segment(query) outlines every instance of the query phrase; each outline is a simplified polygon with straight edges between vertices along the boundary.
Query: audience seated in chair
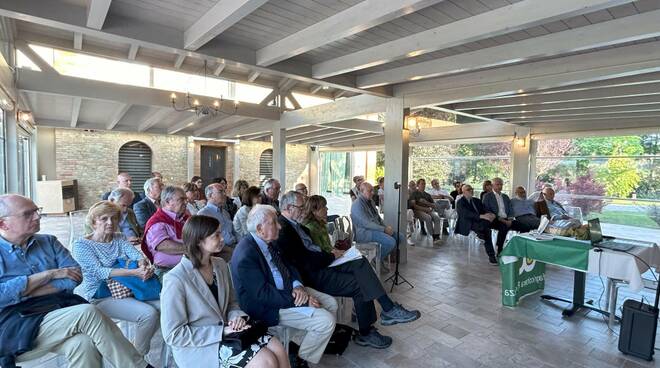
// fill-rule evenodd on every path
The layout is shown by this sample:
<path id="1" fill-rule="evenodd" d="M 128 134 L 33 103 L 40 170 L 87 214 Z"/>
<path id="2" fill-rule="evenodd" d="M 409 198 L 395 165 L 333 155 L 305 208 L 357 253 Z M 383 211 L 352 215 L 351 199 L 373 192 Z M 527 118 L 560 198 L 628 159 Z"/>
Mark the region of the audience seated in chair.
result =
<path id="1" fill-rule="evenodd" d="M 503 181 L 500 177 L 492 178 L 491 191 L 485 194 L 482 201 L 485 211 L 493 214 L 497 217 L 491 222 L 491 228 L 498 230 L 497 241 L 497 255 L 501 252 L 509 230 L 520 231 L 528 231 L 527 227 L 522 224 L 514 218 L 513 211 L 510 198 L 504 193 L 502 193 L 503 185 Z"/>
<path id="2" fill-rule="evenodd" d="M 200 196 L 196 185 L 191 183 L 185 183 L 182 187 L 184 191 L 186 198 L 186 209 L 190 215 L 196 215 L 200 209 L 202 209 L 206 204 L 206 200 L 202 200 Z"/>
<path id="3" fill-rule="evenodd" d="M 135 213 L 137 221 L 140 227 L 144 228 L 147 222 L 152 215 L 155 214 L 160 205 L 160 198 L 163 185 L 159 178 L 151 178 L 146 180 L 144 184 L 145 197 L 134 205 L 133 209 Z"/>
<path id="4" fill-rule="evenodd" d="M 30 199 L 17 195 L 1 195 L 0 200 L 0 256 L 2 263 L 0 270 L 0 331 L 4 332 L 0 345 L 0 366 L 14 368 L 16 363 L 37 359 L 51 352 L 64 355 L 68 361 L 70 367 L 101 367 L 103 358 L 116 367 L 150 367 L 112 321 L 91 304 L 84 304 L 84 299 L 71 293 L 82 280 L 82 274 L 78 264 L 54 236 L 36 233 L 40 230 L 40 210 Z"/>
<path id="5" fill-rule="evenodd" d="M 200 216 L 192 216 L 183 229 L 184 255 L 178 265 L 165 275 L 162 293 L 163 310 L 161 319 L 163 335 L 167 343 L 171 348 L 176 363 L 181 367 L 289 367 L 288 357 L 284 348 L 278 339 L 267 334 L 246 342 L 249 346 L 238 346 L 226 342 L 226 335 L 248 329 L 251 323 L 246 313 L 241 310 L 232 284 L 228 265 L 223 259 L 212 256 L 221 252 L 223 245 L 222 226 L 218 220 L 212 217 Z"/>
<path id="6" fill-rule="evenodd" d="M 123 172 L 118 174 L 117 179 L 117 188 L 121 188 L 131 190 L 132 179 L 129 173 Z M 142 196 L 138 193 L 134 193 L 134 197 L 129 207 L 132 208 L 138 201 L 142 200 Z M 112 191 L 108 191 L 103 194 L 101 199 L 107 201 Z"/>
<path id="7" fill-rule="evenodd" d="M 144 231 L 138 222 L 134 211 L 130 208 L 134 195 L 132 191 L 128 189 L 119 188 L 114 190 L 113 190 L 108 198 L 109 201 L 119 206 L 121 213 L 118 225 L 120 232 L 126 237 L 128 241 L 134 244 L 139 244 Z"/>
<path id="8" fill-rule="evenodd" d="M 431 180 L 431 188 L 428 192 L 431 196 L 435 202 L 435 208 L 436 212 L 440 215 L 444 214 L 444 211 L 452 208 L 452 204 L 454 199 L 447 191 L 441 188 L 439 183 L 439 179 L 436 178 Z"/>
<path id="9" fill-rule="evenodd" d="M 276 179 L 272 178 L 267 180 L 266 180 L 263 186 L 263 190 L 261 196 L 261 204 L 269 205 L 275 208 L 278 213 L 280 212 L 279 205 L 279 198 L 281 187 L 281 183 Z"/>
<path id="10" fill-rule="evenodd" d="M 261 204 L 261 200 L 260 189 L 255 186 L 250 186 L 243 194 L 241 201 L 242 204 L 233 220 L 233 227 L 239 242 L 245 236 L 249 235 L 247 228 L 247 218 L 250 211 L 256 204 Z"/>
<path id="11" fill-rule="evenodd" d="M 425 191 L 426 185 L 425 179 L 422 178 L 417 180 L 417 189 L 410 194 L 409 200 L 413 202 L 413 211 L 415 216 L 425 223 L 424 235 L 429 231 L 433 237 L 433 240 L 436 241 L 440 239 L 442 224 L 440 217 L 436 211 L 435 213 L 435 203 L 431 195 Z"/>
<path id="12" fill-rule="evenodd" d="M 234 184 L 231 195 L 231 198 L 235 205 L 238 210 L 242 207 L 242 197 L 246 190 L 250 187 L 249 183 L 245 180 L 239 178 Z"/>
<path id="13" fill-rule="evenodd" d="M 493 192 L 493 182 L 490 180 L 485 180 L 482 184 L 482 191 L 480 194 L 480 199 L 482 202 L 482 204 L 484 200 L 484 196 L 489 193 Z"/>
<path id="14" fill-rule="evenodd" d="M 454 189 L 451 193 L 450 191 L 450 196 L 454 199 L 454 203 L 456 203 L 458 195 L 462 194 L 461 193 L 462 187 L 462 182 L 460 181 L 454 181 L 453 183 Z"/>
<path id="15" fill-rule="evenodd" d="M 212 217 L 219 221 L 221 225 L 223 241 L 224 245 L 221 253 L 217 255 L 221 257 L 227 262 L 230 262 L 232 253 L 238 241 L 238 239 L 234 231 L 233 223 L 229 214 L 223 205 L 227 200 L 225 190 L 221 184 L 214 183 L 207 186 L 205 190 L 205 195 L 208 200 L 207 205 L 198 212 L 198 215 L 200 215 Z"/>
<path id="16" fill-rule="evenodd" d="M 188 218 L 185 205 L 185 195 L 183 191 L 180 187 L 168 186 L 162 190 L 161 197 L 161 201 L 162 207 L 150 218 L 145 227 L 145 234 L 141 244 L 141 248 L 143 252 L 147 257 L 156 267 L 156 272 L 159 278 L 165 273 L 178 264 L 183 253 L 182 232 L 183 226 Z"/>
<path id="17" fill-rule="evenodd" d="M 380 348 L 390 347 L 392 341 L 390 337 L 381 335 L 373 325 L 378 320 L 373 300 L 378 300 L 383 310 L 381 314 L 381 324 L 386 325 L 411 322 L 420 317 L 419 311 L 409 311 L 392 301 L 387 295 L 369 262 L 364 257 L 333 267 L 328 267 L 331 263 L 342 256 L 345 252 L 332 247 L 325 223 L 327 216 L 326 199 L 320 196 L 312 196 L 306 204 L 300 194 L 292 191 L 285 194 L 281 200 L 282 213 L 278 219 L 281 228 L 275 244 L 283 252 L 283 256 L 299 271 L 304 283 L 323 293 L 338 297 L 353 297 L 359 328 L 359 334 L 354 341 L 359 345 Z M 302 225 L 299 221 L 304 221 L 306 225 Z"/>
<path id="18" fill-rule="evenodd" d="M 126 276 L 134 276 L 147 281 L 153 274 L 153 267 L 133 245 L 126 238 L 122 233 L 117 232 L 120 215 L 120 207 L 108 201 L 102 201 L 93 205 L 89 210 L 86 221 L 92 233 L 75 241 L 73 245 L 72 253 L 74 258 L 80 265 L 83 277 L 82 283 L 74 291 L 93 304 L 108 317 L 137 324 L 135 340 L 135 347 L 140 354 L 145 355 L 149 352 L 151 340 L 159 327 L 160 307 L 160 300 L 146 301 L 141 301 L 131 297 L 116 299 L 111 296 L 105 296 L 99 295 L 98 289 L 113 277 Z M 114 265 L 121 259 L 139 261 L 139 267 L 134 269 L 118 268 Z"/>
<path id="19" fill-rule="evenodd" d="M 358 176 L 354 176 L 352 180 L 355 185 L 353 186 L 349 192 L 350 197 L 353 202 L 359 197 L 360 191 L 360 187 L 361 185 L 365 180 L 364 176 L 360 175 L 356 175 Z"/>
<path id="20" fill-rule="evenodd" d="M 458 214 L 458 218 L 455 232 L 461 235 L 468 236 L 470 231 L 474 231 L 480 239 L 485 240 L 485 249 L 489 258 L 489 262 L 494 265 L 498 264 L 493 247 L 491 235 L 491 225 L 496 216 L 492 213 L 486 212 L 480 200 L 473 197 L 473 189 L 469 184 L 464 184 L 461 190 L 463 197 L 456 201 L 456 209 Z"/>
<path id="21" fill-rule="evenodd" d="M 537 229 L 540 223 L 540 219 L 537 215 L 534 201 L 527 199 L 525 187 L 519 186 L 515 190 L 515 197 L 511 199 L 511 208 L 513 212 L 513 215 L 518 223 L 520 223 L 524 230 L 520 231 L 527 232 L 534 229 Z"/>
<path id="22" fill-rule="evenodd" d="M 230 267 L 234 285 L 242 309 L 253 319 L 264 321 L 270 326 L 280 325 L 305 331 L 298 354 L 301 359 L 314 363 L 319 362 L 334 330 L 337 304 L 334 298 L 303 285 L 302 278 L 294 266 L 289 263 L 273 243 L 279 235 L 279 227 L 276 210 L 271 206 L 258 204 L 250 211 L 247 222 L 250 235 L 243 238 L 235 249 Z M 306 363 L 298 362 L 301 367 Z M 302 309 L 296 307 L 307 307 Z"/>
<path id="23" fill-rule="evenodd" d="M 405 246 L 407 243 L 405 237 L 395 233 L 391 226 L 386 226 L 379 214 L 371 199 L 373 194 L 373 188 L 371 184 L 367 182 L 363 182 L 360 187 L 360 193 L 357 199 L 352 203 L 351 210 L 351 219 L 354 229 L 354 240 L 359 243 L 375 242 L 380 244 L 381 248 L 381 259 L 384 261 L 396 246 L 396 237 L 399 237 L 400 246 Z M 384 262 L 382 268 L 385 272 L 389 271 Z"/>
<path id="24" fill-rule="evenodd" d="M 307 186 L 303 183 L 297 183 L 294 188 L 295 191 L 306 197 L 309 195 Z"/>
<path id="25" fill-rule="evenodd" d="M 229 198 L 226 194 L 228 188 L 227 179 L 223 177 L 213 178 L 211 184 L 215 183 L 220 184 L 221 188 L 225 193 L 225 200 L 222 206 L 229 214 L 232 221 L 239 208 L 234 202 L 233 199 Z M 206 193 L 204 191 L 203 195 Z"/>

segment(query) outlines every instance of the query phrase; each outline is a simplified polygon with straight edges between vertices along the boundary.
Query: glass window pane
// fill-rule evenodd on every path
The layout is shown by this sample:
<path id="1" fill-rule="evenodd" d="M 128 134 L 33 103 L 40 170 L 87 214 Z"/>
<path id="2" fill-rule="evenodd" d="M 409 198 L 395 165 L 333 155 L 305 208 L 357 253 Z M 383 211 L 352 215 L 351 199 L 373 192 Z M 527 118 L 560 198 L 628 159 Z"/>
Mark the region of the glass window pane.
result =
<path id="1" fill-rule="evenodd" d="M 6 193 L 7 189 L 6 184 L 7 184 L 6 165 L 6 150 L 5 127 L 5 111 L 0 109 L 0 193 Z"/>

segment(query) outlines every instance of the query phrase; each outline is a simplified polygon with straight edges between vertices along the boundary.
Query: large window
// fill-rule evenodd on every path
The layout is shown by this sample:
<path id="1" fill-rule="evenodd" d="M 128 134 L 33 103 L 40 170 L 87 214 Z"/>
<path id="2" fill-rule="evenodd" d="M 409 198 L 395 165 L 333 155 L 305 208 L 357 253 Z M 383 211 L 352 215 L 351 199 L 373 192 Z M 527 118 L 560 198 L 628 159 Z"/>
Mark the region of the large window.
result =
<path id="1" fill-rule="evenodd" d="M 480 193 L 484 180 L 500 177 L 504 180 L 504 192 L 510 192 L 511 157 L 511 145 L 508 141 L 501 143 L 467 144 L 439 145 L 420 145 L 411 147 L 410 162 L 412 169 L 411 180 L 425 178 L 429 186 L 432 179 L 439 179 L 441 187 L 451 191 L 453 181 L 458 180 L 473 185 L 476 194 Z"/>
<path id="2" fill-rule="evenodd" d="M 349 215 L 351 203 L 349 192 L 352 186 L 352 167 L 351 152 L 321 152 L 319 169 L 320 177 L 320 195 L 322 195 L 328 200 L 328 209 L 330 214 Z"/>
<path id="3" fill-rule="evenodd" d="M 149 146 L 142 142 L 138 141 L 131 141 L 121 146 L 118 152 L 118 166 L 119 172 L 127 172 L 132 178 L 131 190 L 137 193 L 143 192 L 143 185 L 145 181 L 151 177 L 152 167 L 152 152 Z"/>
<path id="4" fill-rule="evenodd" d="M 556 191 L 556 199 L 565 205 L 579 208 L 585 220 L 597 217 L 605 224 L 604 228 L 608 234 L 624 237 L 633 237 L 639 232 L 639 228 L 656 229 L 660 232 L 660 134 L 651 135 L 600 137 L 542 140 L 537 142 L 536 165 L 536 189 L 538 190 L 546 183 L 552 184 Z"/>
<path id="5" fill-rule="evenodd" d="M 6 147 L 5 118 L 5 114 L 4 110 L 0 109 L 0 193 L 6 193 L 7 191 L 6 161 Z"/>

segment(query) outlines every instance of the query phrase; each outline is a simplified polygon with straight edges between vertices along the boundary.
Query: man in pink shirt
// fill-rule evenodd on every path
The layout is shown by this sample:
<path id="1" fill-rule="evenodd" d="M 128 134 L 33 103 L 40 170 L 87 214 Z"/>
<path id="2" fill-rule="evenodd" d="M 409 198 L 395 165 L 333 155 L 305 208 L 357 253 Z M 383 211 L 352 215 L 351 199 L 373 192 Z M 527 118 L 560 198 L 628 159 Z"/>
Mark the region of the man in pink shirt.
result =
<path id="1" fill-rule="evenodd" d="M 161 197 L 161 206 L 154 215 L 150 218 L 145 227 L 145 233 L 142 244 L 142 252 L 156 265 L 156 273 L 160 278 L 166 272 L 178 264 L 183 253 L 182 230 L 184 225 L 188 218 L 186 214 L 186 198 L 183 189 L 179 187 L 167 186 L 162 190 Z"/>

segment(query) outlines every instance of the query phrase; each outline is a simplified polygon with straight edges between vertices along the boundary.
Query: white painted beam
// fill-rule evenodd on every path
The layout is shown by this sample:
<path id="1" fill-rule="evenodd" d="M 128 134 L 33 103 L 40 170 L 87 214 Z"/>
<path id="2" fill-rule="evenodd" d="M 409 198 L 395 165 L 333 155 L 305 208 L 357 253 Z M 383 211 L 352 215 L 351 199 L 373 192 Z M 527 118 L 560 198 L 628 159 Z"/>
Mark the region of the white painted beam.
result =
<path id="1" fill-rule="evenodd" d="M 357 131 L 370 132 L 376 134 L 383 134 L 384 130 L 382 122 L 363 119 L 350 119 L 346 120 L 337 122 L 329 123 L 321 125 L 331 127 L 352 130 Z"/>
<path id="2" fill-rule="evenodd" d="M 150 88 L 124 85 L 59 75 L 51 75 L 29 70 L 21 70 L 17 85 L 18 89 L 28 91 L 57 95 L 76 96 L 85 98 L 112 101 L 122 103 L 149 106 L 171 108 L 170 91 L 161 90 Z M 236 112 L 237 116 L 274 120 L 279 119 L 279 110 L 274 107 L 267 107 L 245 102 L 241 102 Z M 212 104 L 214 99 L 205 96 L 191 95 L 192 99 L 197 99 L 203 104 Z M 232 113 L 234 109 L 232 104 L 224 109 L 225 113 Z"/>
<path id="3" fill-rule="evenodd" d="M 527 112 L 513 115 L 499 116 L 498 118 L 507 121 L 517 123 L 517 121 L 533 119 L 546 118 L 580 117 L 605 116 L 609 116 L 614 117 L 624 115 L 629 115 L 634 113 L 651 112 L 660 112 L 660 104 L 655 105 L 641 106 L 609 108 L 578 110 L 543 112 Z"/>
<path id="4" fill-rule="evenodd" d="M 660 19 L 660 10 L 654 11 L 612 20 L 587 26 L 505 44 L 447 57 L 427 61 L 363 75 L 357 77 L 357 87 L 362 88 L 370 88 L 383 85 L 423 79 L 486 68 L 522 62 L 541 57 L 546 57 L 601 47 L 610 46 L 660 36 L 660 29 L 657 24 Z"/>
<path id="5" fill-rule="evenodd" d="M 351 131 L 349 132 L 344 132 L 340 135 L 325 135 L 312 139 L 308 139 L 304 141 L 299 141 L 298 144 L 317 144 L 321 145 L 326 144 L 331 144 L 340 142 L 351 141 L 371 137 L 374 135 L 372 133 L 362 132 L 357 132 Z"/>
<path id="6" fill-rule="evenodd" d="M 36 65 L 40 69 L 42 73 L 50 75 L 59 75 L 59 73 L 30 47 L 25 41 L 21 40 L 15 40 L 15 47 L 20 51 Z M 21 74 L 22 73 L 27 70 L 21 70 Z"/>
<path id="7" fill-rule="evenodd" d="M 286 96 L 293 105 L 294 107 L 294 109 L 298 110 L 302 108 L 300 104 L 290 91 L 289 91 Z"/>
<path id="8" fill-rule="evenodd" d="M 286 136 L 288 140 L 297 137 L 303 136 L 312 133 L 318 133 L 322 131 L 331 132 L 335 131 L 338 129 L 328 127 L 316 126 L 309 126 L 288 130 L 287 131 Z"/>
<path id="9" fill-rule="evenodd" d="M 282 113 L 281 124 L 283 128 L 288 129 L 299 126 L 329 123 L 353 118 L 357 116 L 384 111 L 387 104 L 387 99 L 379 97 L 363 95 L 347 98 L 325 104 L 319 105 L 298 110 L 289 111 Z"/>
<path id="10" fill-rule="evenodd" d="M 180 131 L 193 126 L 199 121 L 200 121 L 205 117 L 200 117 L 193 113 L 185 113 L 183 118 L 179 121 L 171 125 L 167 130 L 167 134 L 174 134 Z"/>
<path id="11" fill-rule="evenodd" d="M 344 90 L 341 90 L 337 91 L 337 92 L 333 94 L 333 99 L 335 99 L 335 100 L 345 95 L 346 91 Z"/>
<path id="12" fill-rule="evenodd" d="M 609 113 L 606 114 L 586 116 L 570 117 L 558 117 L 536 118 L 530 118 L 520 121 L 516 121 L 516 124 L 521 124 L 526 125 L 532 123 L 542 123 L 565 122 L 590 121 L 596 122 L 600 120 L 610 120 L 616 115 Z M 626 120 L 630 120 L 660 117 L 660 112 L 652 111 L 646 112 L 639 112 L 623 114 L 623 116 L 616 116 L 617 119 Z"/>
<path id="13" fill-rule="evenodd" d="M 272 128 L 273 121 L 269 120 L 257 119 L 257 120 L 236 126 L 231 128 L 223 129 L 221 128 L 218 133 L 218 137 L 221 138 L 226 137 L 231 138 L 239 136 L 243 136 L 247 132 L 258 132 L 256 133 L 270 132 Z"/>
<path id="14" fill-rule="evenodd" d="M 394 94 L 403 98 L 407 107 L 454 103 L 488 97 L 511 94 L 516 92 L 565 86 L 631 75 L 660 71 L 660 41 L 645 43 L 546 60 L 465 74 L 425 80 L 394 86 Z"/>
<path id="15" fill-rule="evenodd" d="M 468 43 L 500 35 L 569 17 L 595 11 L 622 4 L 631 2 L 631 0 L 525 0 L 516 3 L 428 30 L 381 44 L 313 65 L 312 75 L 316 78 L 325 78 L 383 64 L 390 62 Z"/>
<path id="16" fill-rule="evenodd" d="M 319 140 L 336 138 L 338 137 L 349 136 L 365 132 L 358 132 L 346 130 L 333 130 L 331 131 L 325 131 L 317 132 L 315 131 L 293 137 L 292 136 L 290 140 L 287 134 L 287 141 L 290 143 L 294 143 L 306 141 L 313 141 L 315 142 Z"/>
<path id="17" fill-rule="evenodd" d="M 635 97 L 647 97 L 660 96 L 660 82 L 647 84 L 616 86 L 609 88 L 601 88 L 590 90 L 576 90 L 569 89 L 565 92 L 559 91 L 549 94 L 534 94 L 492 99 L 487 99 L 479 101 L 472 101 L 451 105 L 455 110 L 462 111 L 470 111 L 476 114 L 481 114 L 481 110 L 500 108 L 508 108 L 531 109 L 543 106 L 553 107 L 555 105 L 567 103 L 577 103 L 589 101 L 596 101 L 599 103 L 607 103 L 609 99 L 616 103 L 616 99 Z"/>
<path id="18" fill-rule="evenodd" d="M 186 57 L 186 55 L 180 54 L 178 54 L 174 62 L 174 68 L 176 69 L 180 69 Z"/>
<path id="19" fill-rule="evenodd" d="M 128 111 L 132 106 L 131 104 L 120 104 L 118 108 L 114 114 L 113 115 L 110 121 L 107 123 L 106 128 L 107 130 L 111 130 L 115 127 Z"/>
<path id="20" fill-rule="evenodd" d="M 297 80 L 287 78 L 283 78 L 278 84 L 278 88 L 280 91 L 280 93 L 285 93 L 291 90 L 298 82 Z"/>
<path id="21" fill-rule="evenodd" d="M 310 92 L 311 94 L 315 94 L 323 88 L 323 86 L 321 85 L 315 85 L 310 88 Z"/>
<path id="22" fill-rule="evenodd" d="M 83 42 L 83 37 L 82 33 L 76 32 L 75 31 L 74 36 L 73 45 L 74 49 L 78 50 L 82 50 Z"/>
<path id="23" fill-rule="evenodd" d="M 223 0 L 217 2 L 211 9 L 207 11 L 193 24 L 184 32 L 184 44 L 186 49 L 192 50 L 196 50 L 232 26 L 268 1 L 266 0 Z"/>
<path id="24" fill-rule="evenodd" d="M 270 104 L 270 102 L 274 100 L 279 94 L 279 90 L 277 89 L 273 89 L 267 96 L 260 101 L 259 105 L 266 106 Z"/>
<path id="25" fill-rule="evenodd" d="M 260 74 L 260 72 L 258 71 L 252 71 L 248 76 L 247 81 L 251 83 L 255 81 L 258 77 Z"/>
<path id="26" fill-rule="evenodd" d="M 129 50 L 128 55 L 128 59 L 131 60 L 135 60 L 137 56 L 137 54 L 139 50 L 139 45 L 135 44 L 131 44 Z"/>
<path id="27" fill-rule="evenodd" d="M 98 30 L 102 29 L 110 7 L 112 0 L 88 0 L 87 11 L 87 17 L 86 26 L 90 28 L 98 29 Z"/>
<path id="28" fill-rule="evenodd" d="M 226 66 L 226 64 L 224 63 L 218 63 L 218 64 L 214 70 L 213 74 L 217 77 L 220 76 L 220 75 Z"/>
<path id="29" fill-rule="evenodd" d="M 496 117 L 517 114 L 545 112 L 564 111 L 587 110 L 619 107 L 617 108 L 628 107 L 634 107 L 660 104 L 660 92 L 659 94 L 646 96 L 601 99 L 591 100 L 583 100 L 545 105 L 538 105 L 520 106 L 500 108 L 484 109 L 478 111 L 478 115 Z"/>
<path id="30" fill-rule="evenodd" d="M 268 66 L 320 47 L 324 45 L 350 36 L 439 2 L 443 0 L 402 0 L 398 1 L 366 0 L 312 25 L 283 39 L 257 50 L 257 65 Z"/>
<path id="31" fill-rule="evenodd" d="M 201 126 L 193 132 L 195 136 L 200 136 L 206 133 L 211 132 L 225 126 L 240 122 L 246 120 L 246 118 L 241 116 L 234 115 L 230 116 L 223 115 L 219 115 L 206 121 L 202 124 L 198 124 Z"/>
<path id="32" fill-rule="evenodd" d="M 138 127 L 138 132 L 143 132 L 160 122 L 174 111 L 174 110 L 166 108 L 159 108 L 143 121 Z"/>
<path id="33" fill-rule="evenodd" d="M 73 97 L 72 102 L 72 106 L 70 123 L 70 127 L 75 128 L 77 125 L 81 107 L 82 99 L 81 97 Z"/>

